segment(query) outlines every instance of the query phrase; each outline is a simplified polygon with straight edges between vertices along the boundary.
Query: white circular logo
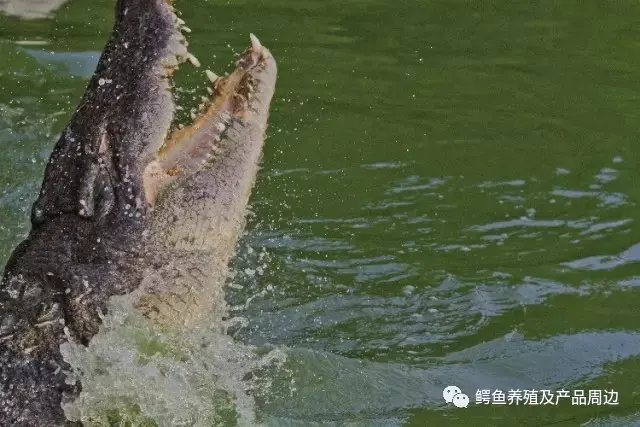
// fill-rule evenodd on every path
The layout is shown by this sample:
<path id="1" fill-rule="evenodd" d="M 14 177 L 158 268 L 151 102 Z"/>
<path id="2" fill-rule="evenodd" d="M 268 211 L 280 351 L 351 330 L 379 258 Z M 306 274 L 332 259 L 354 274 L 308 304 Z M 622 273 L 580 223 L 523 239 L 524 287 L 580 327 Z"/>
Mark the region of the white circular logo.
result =
<path id="1" fill-rule="evenodd" d="M 460 393 L 456 394 L 453 398 L 453 403 L 455 407 L 460 408 L 466 408 L 469 404 L 469 398 L 466 394 Z"/>
<path id="2" fill-rule="evenodd" d="M 454 406 L 458 408 L 464 408 L 468 407 L 470 401 L 468 396 L 462 392 L 460 388 L 456 386 L 447 386 L 443 391 L 443 397 L 446 403 L 453 403 Z"/>
<path id="3" fill-rule="evenodd" d="M 447 386 L 443 391 L 443 397 L 446 403 L 452 403 L 454 395 L 461 394 L 461 389 L 455 386 Z"/>

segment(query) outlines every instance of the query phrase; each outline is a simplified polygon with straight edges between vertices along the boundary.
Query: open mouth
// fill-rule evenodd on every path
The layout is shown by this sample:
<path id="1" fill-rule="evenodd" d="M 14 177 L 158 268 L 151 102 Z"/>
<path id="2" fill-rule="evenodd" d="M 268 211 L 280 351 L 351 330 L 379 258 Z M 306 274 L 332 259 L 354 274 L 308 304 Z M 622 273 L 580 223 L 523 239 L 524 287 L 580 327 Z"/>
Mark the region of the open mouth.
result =
<path id="1" fill-rule="evenodd" d="M 61 366 L 66 366 L 59 347 L 70 340 L 87 346 L 99 331 L 111 297 L 139 292 L 138 309 L 156 326 L 182 330 L 205 324 L 223 325 L 225 310 L 223 287 L 228 271 L 228 264 L 245 223 L 246 209 L 262 155 L 270 103 L 275 90 L 276 61 L 253 34 L 250 47 L 238 57 L 235 70 L 221 78 L 208 71 L 208 92 L 189 126 L 172 128 L 175 108 L 170 78 L 182 62 L 200 63 L 188 51 L 183 32 L 189 32 L 170 0 L 117 0 L 115 26 L 82 99 L 52 150 L 40 192 L 31 212 L 32 229 L 7 262 L 0 287 L 0 425 L 69 425 L 59 403 L 77 397 L 82 387 L 78 382 L 70 382 Z"/>
<path id="2" fill-rule="evenodd" d="M 156 158 L 147 165 L 143 173 L 143 183 L 146 200 L 149 206 L 153 206 L 164 187 L 174 180 L 189 176 L 208 166 L 213 166 L 217 157 L 223 153 L 227 144 L 232 143 L 233 138 L 228 133 L 234 122 L 241 126 L 267 113 L 259 109 L 265 100 L 260 96 L 263 87 L 272 87 L 275 76 L 275 62 L 268 49 L 263 46 L 255 35 L 250 34 L 251 47 L 241 54 L 236 61 L 236 69 L 222 78 L 209 70 L 205 72 L 210 83 L 207 87 L 208 96 L 204 96 L 198 110 L 191 112 L 192 124 L 173 129 L 158 152 Z M 189 55 L 188 60 L 196 66 L 200 65 L 196 58 Z M 262 126 L 267 126 L 264 119 Z"/>

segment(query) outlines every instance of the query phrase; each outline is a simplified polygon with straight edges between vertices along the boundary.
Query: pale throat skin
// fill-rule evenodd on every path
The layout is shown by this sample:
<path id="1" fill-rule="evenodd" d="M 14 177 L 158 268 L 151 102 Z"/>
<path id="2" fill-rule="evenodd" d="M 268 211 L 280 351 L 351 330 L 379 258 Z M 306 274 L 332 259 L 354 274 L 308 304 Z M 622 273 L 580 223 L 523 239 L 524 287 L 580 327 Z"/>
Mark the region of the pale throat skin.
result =
<path id="1" fill-rule="evenodd" d="M 139 295 L 138 308 L 155 327 L 176 330 L 209 324 L 225 315 L 223 286 L 238 237 L 244 228 L 247 205 L 260 163 L 270 103 L 276 86 L 276 63 L 270 52 L 252 34 L 251 47 L 239 57 L 234 71 L 222 78 L 209 71 L 205 72 L 211 84 L 199 110 L 193 113 L 193 124 L 183 128 L 173 127 L 174 108 L 170 76 L 186 60 L 199 67 L 199 61 L 189 53 L 182 31 L 189 32 L 171 4 L 163 0 L 117 0 L 115 26 L 81 102 L 53 150 L 38 199 L 33 205 L 31 234 L 13 251 L 0 286 L 0 426 L 37 427 L 80 426 L 66 419 L 60 405 L 79 396 L 81 383 L 66 384 L 68 365 L 60 354 L 60 345 L 70 340 L 87 345 L 98 331 L 110 297 L 132 293 Z"/>

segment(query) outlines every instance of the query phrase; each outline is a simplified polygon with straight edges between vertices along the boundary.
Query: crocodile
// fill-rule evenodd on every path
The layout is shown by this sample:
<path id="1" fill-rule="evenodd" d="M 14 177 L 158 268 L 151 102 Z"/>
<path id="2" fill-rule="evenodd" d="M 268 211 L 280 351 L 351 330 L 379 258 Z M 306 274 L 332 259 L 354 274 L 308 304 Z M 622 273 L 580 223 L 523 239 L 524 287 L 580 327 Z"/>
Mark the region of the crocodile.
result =
<path id="1" fill-rule="evenodd" d="M 188 51 L 185 33 L 190 32 L 170 0 L 117 0 L 115 14 L 115 25 L 81 101 L 54 147 L 44 173 L 43 184 L 31 211 L 31 231 L 9 256 L 0 285 L 0 426 L 81 426 L 80 422 L 67 420 L 61 405 L 78 397 L 82 389 L 80 382 L 70 383 L 66 374 L 68 367 L 59 347 L 69 341 L 87 346 L 100 329 L 110 298 L 140 292 L 136 307 L 149 321 L 161 328 L 194 328 L 211 321 L 211 312 L 222 318 L 223 286 L 228 274 L 228 265 L 246 221 L 247 206 L 261 159 L 270 104 L 276 86 L 276 60 L 254 35 L 250 35 L 250 47 L 237 57 L 235 69 L 221 78 L 207 69 L 207 93 L 188 126 L 176 125 L 172 76 L 185 61 L 200 66 L 199 61 Z"/>

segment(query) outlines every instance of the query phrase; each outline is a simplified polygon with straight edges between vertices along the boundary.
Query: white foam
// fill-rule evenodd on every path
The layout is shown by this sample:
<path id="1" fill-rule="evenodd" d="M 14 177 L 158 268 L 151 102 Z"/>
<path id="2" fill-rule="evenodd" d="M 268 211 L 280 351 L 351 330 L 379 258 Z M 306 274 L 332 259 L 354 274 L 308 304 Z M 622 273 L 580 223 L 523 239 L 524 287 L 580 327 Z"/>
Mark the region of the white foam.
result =
<path id="1" fill-rule="evenodd" d="M 283 367 L 285 353 L 277 348 L 259 356 L 256 348 L 238 343 L 222 332 L 226 325 L 214 325 L 209 329 L 203 328 L 187 331 L 160 332 L 154 329 L 135 307 L 137 295 L 113 297 L 100 331 L 91 341 L 88 347 L 73 342 L 61 345 L 62 355 L 72 368 L 68 376 L 68 382 L 81 381 L 83 391 L 76 400 L 62 406 L 67 417 L 73 421 L 81 421 L 87 426 L 129 425 L 134 426 L 198 426 L 226 425 L 235 419 L 238 425 L 257 426 L 255 404 L 250 393 L 258 388 L 269 387 L 269 382 L 259 378 L 258 370 Z"/>

